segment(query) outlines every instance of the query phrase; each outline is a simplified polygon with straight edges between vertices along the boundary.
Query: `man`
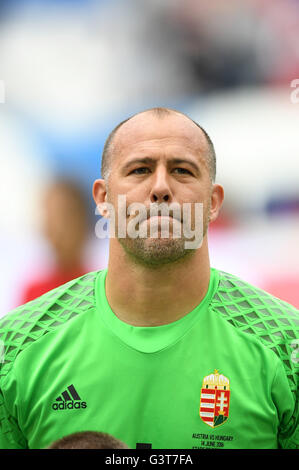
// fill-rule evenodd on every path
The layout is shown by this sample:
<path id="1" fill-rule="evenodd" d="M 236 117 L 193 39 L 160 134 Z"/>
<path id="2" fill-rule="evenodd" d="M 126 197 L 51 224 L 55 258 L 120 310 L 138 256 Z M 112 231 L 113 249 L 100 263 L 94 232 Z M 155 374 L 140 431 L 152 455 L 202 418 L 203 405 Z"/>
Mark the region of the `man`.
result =
<path id="1" fill-rule="evenodd" d="M 55 180 L 46 189 L 44 194 L 42 207 L 43 223 L 43 234 L 53 252 L 54 266 L 44 274 L 40 273 L 35 275 L 35 279 L 27 280 L 20 303 L 26 303 L 63 284 L 88 272 L 84 262 L 84 250 L 87 242 L 89 229 L 87 205 L 81 188 L 74 182 L 66 180 Z"/>
<path id="2" fill-rule="evenodd" d="M 4 359 L 1 371 L 1 399 L 0 418 L 2 447 L 41 448 L 67 434 L 89 430 L 109 433 L 132 448 L 145 446 L 155 448 L 294 448 L 299 444 L 295 401 L 296 389 L 296 323 L 299 313 L 291 306 L 233 276 L 210 267 L 207 234 L 207 226 L 217 218 L 223 199 L 223 188 L 215 182 L 215 154 L 212 142 L 204 130 L 182 113 L 158 108 L 137 114 L 117 127 L 107 139 L 102 158 L 102 179 L 96 180 L 93 189 L 94 198 L 102 215 L 112 221 L 108 269 L 91 273 L 56 289 L 11 313 L 0 322 L 0 338 L 5 342 Z M 151 209 L 163 204 L 172 208 L 168 215 L 158 216 Z M 186 245 L 199 234 L 198 245 Z M 198 225 L 198 213 L 202 214 L 202 226 Z M 177 206 L 182 208 L 180 215 L 174 210 Z M 141 216 L 136 215 L 136 203 Z"/>
<path id="3" fill-rule="evenodd" d="M 65 436 L 62 438 L 52 443 L 47 449 L 128 449 L 127 445 L 110 435 L 106 433 L 91 431 L 84 431 Z"/>

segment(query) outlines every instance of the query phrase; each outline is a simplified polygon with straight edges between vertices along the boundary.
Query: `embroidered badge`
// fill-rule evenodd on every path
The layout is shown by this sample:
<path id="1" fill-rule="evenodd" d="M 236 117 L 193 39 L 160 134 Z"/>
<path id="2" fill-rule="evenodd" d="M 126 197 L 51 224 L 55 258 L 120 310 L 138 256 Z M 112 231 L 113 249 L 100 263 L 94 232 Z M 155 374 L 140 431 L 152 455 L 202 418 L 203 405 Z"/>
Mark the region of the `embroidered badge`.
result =
<path id="1" fill-rule="evenodd" d="M 217 369 L 215 369 L 214 373 L 204 377 L 201 392 L 199 415 L 204 422 L 211 427 L 214 428 L 223 424 L 227 421 L 229 414 L 230 390 L 230 386 L 229 379 L 223 375 L 219 373 Z"/>

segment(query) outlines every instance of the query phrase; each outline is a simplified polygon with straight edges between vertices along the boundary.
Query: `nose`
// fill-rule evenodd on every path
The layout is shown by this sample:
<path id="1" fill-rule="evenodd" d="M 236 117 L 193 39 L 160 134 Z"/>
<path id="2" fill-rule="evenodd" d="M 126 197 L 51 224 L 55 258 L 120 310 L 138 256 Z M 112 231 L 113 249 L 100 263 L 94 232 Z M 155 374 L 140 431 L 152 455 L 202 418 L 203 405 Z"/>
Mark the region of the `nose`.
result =
<path id="1" fill-rule="evenodd" d="M 150 196 L 151 203 L 156 202 L 160 203 L 163 202 L 171 202 L 172 197 L 172 193 L 169 185 L 168 176 L 166 168 L 161 167 L 156 169 L 154 176 L 153 185 L 151 189 Z"/>

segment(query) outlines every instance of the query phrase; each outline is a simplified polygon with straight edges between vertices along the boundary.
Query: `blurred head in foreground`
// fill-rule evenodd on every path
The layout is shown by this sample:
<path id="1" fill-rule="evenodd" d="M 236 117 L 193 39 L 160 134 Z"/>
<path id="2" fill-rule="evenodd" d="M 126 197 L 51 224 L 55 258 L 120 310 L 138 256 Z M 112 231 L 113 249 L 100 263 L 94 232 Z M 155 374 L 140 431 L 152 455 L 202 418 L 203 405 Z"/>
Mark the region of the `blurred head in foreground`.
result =
<path id="1" fill-rule="evenodd" d="M 127 449 L 129 448 L 125 443 L 106 433 L 93 431 L 85 431 L 71 434 L 53 442 L 47 449 Z"/>

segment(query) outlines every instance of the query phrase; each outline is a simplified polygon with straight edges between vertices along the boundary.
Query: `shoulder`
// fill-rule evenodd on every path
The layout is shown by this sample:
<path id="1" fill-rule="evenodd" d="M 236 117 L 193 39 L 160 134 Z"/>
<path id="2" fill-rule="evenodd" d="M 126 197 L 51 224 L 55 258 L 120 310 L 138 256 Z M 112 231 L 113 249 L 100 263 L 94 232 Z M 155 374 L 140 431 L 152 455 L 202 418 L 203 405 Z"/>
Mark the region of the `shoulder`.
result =
<path id="1" fill-rule="evenodd" d="M 246 314 L 246 318 L 254 319 L 258 317 L 263 320 L 270 322 L 271 318 L 275 321 L 281 322 L 284 325 L 292 325 L 292 320 L 298 321 L 299 317 L 299 311 L 293 306 L 288 303 L 245 281 L 236 276 L 223 271 L 215 270 L 218 274 L 219 281 L 218 287 L 212 300 L 214 305 L 221 303 L 226 306 L 233 305 L 238 309 L 232 309 Z M 271 326 L 275 326 L 273 322 Z"/>
<path id="2" fill-rule="evenodd" d="M 296 385 L 295 380 L 298 359 L 296 357 L 299 341 L 299 311 L 291 305 L 275 297 L 263 290 L 247 282 L 242 280 L 236 276 L 222 271 L 215 270 L 218 276 L 218 284 L 216 288 L 210 305 L 213 311 L 221 316 L 225 319 L 239 331 L 260 342 L 264 347 L 273 351 L 282 362 L 289 380 L 293 389 Z"/>
<path id="3" fill-rule="evenodd" d="M 25 304 L 13 310 L 0 319 L 0 378 L 7 373 L 17 356 L 24 350 L 32 344 L 40 339 L 49 332 L 59 328 L 62 325 L 93 307 L 95 302 L 94 297 L 94 286 L 95 280 L 99 271 L 91 272 L 60 286 Z"/>

